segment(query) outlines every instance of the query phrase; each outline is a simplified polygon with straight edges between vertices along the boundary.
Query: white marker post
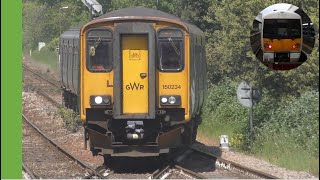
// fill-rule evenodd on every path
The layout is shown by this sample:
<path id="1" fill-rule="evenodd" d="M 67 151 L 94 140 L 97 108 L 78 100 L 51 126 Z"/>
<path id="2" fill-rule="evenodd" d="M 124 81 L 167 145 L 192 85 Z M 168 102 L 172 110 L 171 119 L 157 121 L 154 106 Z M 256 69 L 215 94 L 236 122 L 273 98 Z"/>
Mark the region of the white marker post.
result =
<path id="1" fill-rule="evenodd" d="M 219 136 L 220 138 L 220 148 L 223 150 L 229 150 L 229 148 L 228 135 L 223 135 Z"/>

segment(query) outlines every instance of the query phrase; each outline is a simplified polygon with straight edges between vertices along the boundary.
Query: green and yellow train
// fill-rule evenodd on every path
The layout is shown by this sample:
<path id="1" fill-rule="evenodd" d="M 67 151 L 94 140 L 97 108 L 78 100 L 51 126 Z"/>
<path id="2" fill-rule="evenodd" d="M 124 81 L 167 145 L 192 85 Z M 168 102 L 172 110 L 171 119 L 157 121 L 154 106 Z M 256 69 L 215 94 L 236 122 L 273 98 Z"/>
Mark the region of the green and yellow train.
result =
<path id="1" fill-rule="evenodd" d="M 157 156 L 163 153 L 168 153 L 171 149 L 192 144 L 195 140 L 198 126 L 201 122 L 201 110 L 204 102 L 207 87 L 206 70 L 205 37 L 203 32 L 195 26 L 185 22 L 174 16 L 160 11 L 141 7 L 122 9 L 110 12 L 88 23 L 80 29 L 70 29 L 62 34 L 60 40 L 60 50 L 59 59 L 64 102 L 65 106 L 79 112 L 82 121 L 85 129 L 85 142 L 89 141 L 89 145 L 93 155 L 102 154 L 106 156 Z"/>

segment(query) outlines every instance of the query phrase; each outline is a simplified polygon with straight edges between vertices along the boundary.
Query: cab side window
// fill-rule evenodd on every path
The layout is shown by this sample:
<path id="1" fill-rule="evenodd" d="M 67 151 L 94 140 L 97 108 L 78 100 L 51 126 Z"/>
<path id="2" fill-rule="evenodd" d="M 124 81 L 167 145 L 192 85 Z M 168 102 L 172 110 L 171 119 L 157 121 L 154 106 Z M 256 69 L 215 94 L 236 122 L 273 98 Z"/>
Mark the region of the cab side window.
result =
<path id="1" fill-rule="evenodd" d="M 183 55 L 184 55 L 183 42 L 183 35 L 181 30 L 177 29 L 160 29 L 158 33 L 158 58 L 159 62 L 158 66 L 161 71 L 166 71 L 177 72 L 182 70 L 184 66 Z"/>
<path id="2" fill-rule="evenodd" d="M 110 30 L 106 29 L 89 29 L 87 33 L 87 67 L 89 71 L 96 72 L 103 72 L 110 71 L 112 68 L 112 33 Z"/>

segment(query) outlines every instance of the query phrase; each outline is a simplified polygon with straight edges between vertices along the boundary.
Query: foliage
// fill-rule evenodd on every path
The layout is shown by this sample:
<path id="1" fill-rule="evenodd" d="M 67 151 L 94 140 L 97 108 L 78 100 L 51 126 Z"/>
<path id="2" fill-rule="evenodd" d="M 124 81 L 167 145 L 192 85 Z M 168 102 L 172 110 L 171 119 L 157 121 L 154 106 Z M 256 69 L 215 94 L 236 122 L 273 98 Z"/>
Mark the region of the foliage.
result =
<path id="1" fill-rule="evenodd" d="M 72 132 L 72 133 L 77 132 L 80 127 L 81 123 L 81 121 L 78 114 L 72 110 L 70 109 L 63 108 L 59 108 L 58 111 L 58 112 L 63 120 L 64 120 L 64 125 L 68 130 Z"/>
<path id="2" fill-rule="evenodd" d="M 32 49 L 36 48 L 38 42 L 42 41 L 44 34 L 43 23 L 44 25 L 46 21 L 43 15 L 46 12 L 47 8 L 34 2 L 29 1 L 25 3 L 24 2 L 22 11 L 23 21 L 22 28 L 23 26 L 23 40 L 22 45 L 23 47 L 28 49 Z"/>
<path id="3" fill-rule="evenodd" d="M 259 136 L 257 142 L 263 146 L 265 139 L 271 136 L 280 135 L 286 138 L 294 140 L 294 146 L 304 147 L 304 149 L 316 156 L 319 154 L 319 92 L 307 92 L 300 97 L 294 99 L 290 101 L 285 101 L 281 103 L 279 107 L 272 113 L 270 117 L 259 130 L 261 132 L 258 132 Z"/>
<path id="4" fill-rule="evenodd" d="M 51 51 L 56 51 L 56 49 L 59 45 L 59 41 L 60 41 L 58 37 L 56 37 L 52 39 L 47 46 L 47 48 Z"/>
<path id="5" fill-rule="evenodd" d="M 81 22 L 88 21 L 88 13 L 82 5 L 82 2 L 70 0 L 62 0 L 58 2 L 49 0 L 31 0 L 23 3 L 23 45 L 22 43 L 23 49 L 36 49 L 38 42 L 45 42 L 46 44 L 50 43 L 53 39 L 57 39 L 62 32 L 73 26 L 77 25 Z M 66 9 L 61 7 L 69 7 Z M 52 49 L 54 47 L 49 47 Z"/>
<path id="6" fill-rule="evenodd" d="M 225 134 L 229 135 L 230 139 L 234 139 L 240 131 L 242 134 L 242 129 L 247 126 L 247 109 L 242 107 L 238 102 L 236 95 L 236 91 L 235 91 L 237 84 L 236 84 L 229 80 L 225 80 L 227 81 L 221 82 L 217 85 L 213 86 L 209 89 L 208 95 L 205 107 L 203 111 L 203 122 L 200 127 L 201 132 L 214 138 L 218 138 L 220 135 Z M 239 144 L 243 144 L 242 140 Z"/>

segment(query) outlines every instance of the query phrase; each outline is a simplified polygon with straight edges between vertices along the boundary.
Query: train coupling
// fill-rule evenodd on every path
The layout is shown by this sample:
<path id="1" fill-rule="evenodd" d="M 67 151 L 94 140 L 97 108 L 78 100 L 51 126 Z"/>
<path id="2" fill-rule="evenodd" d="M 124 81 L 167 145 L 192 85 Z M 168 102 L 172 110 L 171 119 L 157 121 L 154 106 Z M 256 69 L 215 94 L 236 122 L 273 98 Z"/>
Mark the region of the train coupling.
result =
<path id="1" fill-rule="evenodd" d="M 113 111 L 111 110 L 106 110 L 103 112 L 107 115 L 112 115 L 113 113 Z"/>
<path id="2" fill-rule="evenodd" d="M 127 121 L 126 134 L 127 132 L 127 139 L 132 140 L 138 140 L 143 139 L 144 136 L 143 121 Z"/>

